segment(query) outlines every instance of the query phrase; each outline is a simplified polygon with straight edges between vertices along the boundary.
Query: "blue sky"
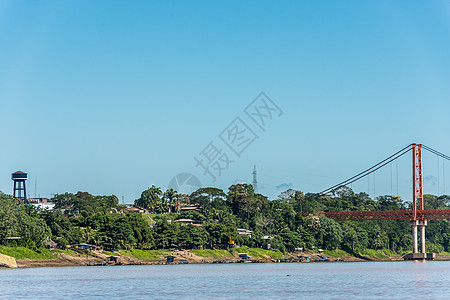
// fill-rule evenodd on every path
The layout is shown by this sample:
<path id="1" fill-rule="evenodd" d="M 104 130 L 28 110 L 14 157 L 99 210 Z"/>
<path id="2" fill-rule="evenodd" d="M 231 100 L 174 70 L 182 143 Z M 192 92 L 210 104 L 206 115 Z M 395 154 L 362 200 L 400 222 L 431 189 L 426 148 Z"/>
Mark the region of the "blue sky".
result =
<path id="1" fill-rule="evenodd" d="M 87 191 L 93 194 L 114 194 L 130 203 L 152 184 L 166 189 L 171 178 L 182 172 L 192 173 L 206 186 L 216 186 L 226 190 L 234 182 L 251 181 L 253 166 L 257 167 L 260 192 L 273 199 L 287 186 L 307 192 L 318 192 L 370 166 L 412 142 L 424 143 L 449 155 L 450 102 L 450 4 L 447 0 L 424 1 L 179 1 L 10 1 L 0 0 L 0 190 L 12 193 L 11 171 L 22 170 L 29 173 L 29 191 L 45 197 L 55 193 Z M 234 156 L 218 136 L 238 116 L 259 136 L 239 157 Z M 234 161 L 214 182 L 196 164 L 194 159 L 212 141 Z M 265 133 L 246 116 L 244 108 L 264 91 L 283 112 L 281 116 L 269 121 Z M 374 178 L 353 187 L 358 191 L 369 191 L 371 195 L 391 194 L 391 186 L 397 187 L 396 164 L 376 173 Z M 438 179 L 441 194 L 444 186 L 443 165 L 433 157 L 425 155 L 425 192 L 437 194 Z M 411 197 L 410 156 L 399 161 L 399 193 L 406 199 Z M 446 181 L 450 181 L 450 164 L 446 169 Z"/>

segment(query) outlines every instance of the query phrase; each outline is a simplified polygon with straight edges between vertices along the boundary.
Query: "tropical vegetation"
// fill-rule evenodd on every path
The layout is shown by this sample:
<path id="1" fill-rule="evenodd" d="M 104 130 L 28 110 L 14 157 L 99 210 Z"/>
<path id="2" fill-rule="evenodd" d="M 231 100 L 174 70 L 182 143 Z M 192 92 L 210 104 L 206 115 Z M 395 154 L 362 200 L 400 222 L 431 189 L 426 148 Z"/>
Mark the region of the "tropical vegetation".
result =
<path id="1" fill-rule="evenodd" d="M 51 241 L 64 249 L 69 245 L 84 243 L 100 246 L 107 250 L 120 250 L 138 257 L 145 254 L 138 250 L 153 250 L 173 248 L 196 249 L 205 255 L 214 255 L 207 249 L 222 249 L 228 253 L 236 247 L 244 247 L 272 249 L 278 253 L 294 251 L 299 248 L 308 249 L 325 249 L 331 256 L 340 254 L 383 256 L 410 251 L 412 242 L 409 220 L 352 221 L 338 222 L 323 216 L 320 212 L 331 211 L 410 210 L 411 204 L 396 196 L 387 195 L 372 199 L 365 193 L 355 193 L 349 188 L 340 188 L 331 195 L 325 195 L 288 190 L 280 194 L 277 199 L 269 200 L 266 196 L 256 193 L 250 184 L 236 184 L 229 187 L 227 193 L 220 189 L 211 187 L 201 188 L 189 195 L 178 194 L 174 189 L 163 192 L 160 188 L 153 186 L 144 191 L 134 204 L 135 209 L 131 210 L 120 204 L 116 196 L 95 196 L 85 192 L 57 194 L 51 200 L 55 205 L 54 210 L 43 210 L 21 202 L 9 195 L 0 192 L 0 245 L 22 247 L 20 251 L 40 249 L 49 245 Z M 427 248 L 429 252 L 450 252 L 450 231 L 449 220 L 429 220 L 427 228 Z M 425 209 L 450 209 L 450 196 L 425 195 Z M 186 210 L 187 205 L 196 209 Z"/>

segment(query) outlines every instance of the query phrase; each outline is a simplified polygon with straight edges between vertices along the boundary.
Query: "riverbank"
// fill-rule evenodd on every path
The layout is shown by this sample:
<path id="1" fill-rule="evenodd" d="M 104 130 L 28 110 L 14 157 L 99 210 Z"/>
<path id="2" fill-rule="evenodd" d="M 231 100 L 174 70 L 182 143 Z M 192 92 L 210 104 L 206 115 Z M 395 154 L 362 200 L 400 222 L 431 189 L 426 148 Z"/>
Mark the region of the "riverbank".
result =
<path id="1" fill-rule="evenodd" d="M 356 255 L 351 255 L 342 250 L 330 251 L 307 251 L 288 253 L 283 253 L 277 250 L 265 250 L 257 248 L 249 248 L 245 247 L 228 250 L 183 250 L 179 251 L 171 250 L 141 250 L 137 249 L 125 250 L 120 250 L 112 252 L 106 251 L 41 250 L 38 253 L 28 249 L 12 248 L 6 250 L 4 246 L 1 250 L 16 258 L 17 268 L 52 267 L 84 266 L 119 265 L 140 265 L 163 264 L 201 264 L 224 263 L 254 262 L 263 263 L 296 262 L 353 262 L 376 261 L 403 261 L 403 255 L 399 254 L 394 254 L 387 250 L 383 251 L 368 250 Z M 437 260 L 450 260 L 450 256 L 446 255 L 438 255 Z M 247 253 L 249 257 L 244 259 L 240 258 L 238 253 Z M 174 260 L 166 259 L 171 256 Z"/>
<path id="2" fill-rule="evenodd" d="M 118 263 L 114 262 L 109 262 L 108 257 L 101 257 L 100 253 L 93 255 L 82 255 L 79 257 L 75 257 L 70 255 L 60 254 L 54 259 L 23 259 L 17 260 L 17 268 L 51 267 L 84 266 L 120 265 L 124 265 L 179 264 L 201 264 L 224 263 L 236 263 L 245 261 L 241 260 L 237 257 L 225 257 L 217 259 L 209 257 L 204 257 L 196 255 L 190 251 L 183 251 L 183 254 L 175 255 L 172 253 L 167 253 L 167 255 L 158 260 L 153 260 L 139 259 L 135 257 L 128 256 L 117 253 L 120 258 Z M 253 262 L 263 263 L 286 262 L 297 262 L 342 261 L 368 261 L 363 259 L 355 257 L 334 258 L 323 255 L 320 256 L 312 254 L 309 258 L 302 260 L 302 258 L 290 255 L 279 259 L 269 258 L 257 259 L 251 258 L 246 261 Z M 166 256 L 174 256 L 173 262 L 166 262 Z"/>

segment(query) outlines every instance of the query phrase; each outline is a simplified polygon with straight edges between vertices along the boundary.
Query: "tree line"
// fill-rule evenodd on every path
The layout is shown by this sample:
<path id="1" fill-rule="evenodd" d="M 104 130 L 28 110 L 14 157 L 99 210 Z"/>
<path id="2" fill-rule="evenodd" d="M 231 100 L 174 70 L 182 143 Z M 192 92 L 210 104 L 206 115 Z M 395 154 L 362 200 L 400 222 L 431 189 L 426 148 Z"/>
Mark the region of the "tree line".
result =
<path id="1" fill-rule="evenodd" d="M 136 199 L 134 205 L 146 211 L 142 213 L 127 211 L 126 206 L 120 204 L 116 196 L 95 196 L 85 192 L 59 194 L 50 199 L 55 205 L 54 210 L 40 210 L 28 204 L 17 205 L 17 199 L 0 192 L 0 244 L 5 245 L 19 245 L 32 248 L 46 246 L 51 240 L 63 248 L 70 244 L 87 243 L 97 245 L 109 250 L 124 248 L 155 249 L 180 248 L 228 248 L 231 240 L 239 246 L 260 247 L 270 246 L 285 252 L 300 248 L 342 249 L 350 253 L 357 253 L 364 249 L 388 249 L 397 253 L 411 250 L 412 238 L 408 220 L 349 221 L 337 222 L 320 214 L 325 211 L 411 210 L 411 204 L 396 196 L 387 195 L 372 199 L 365 193 L 356 193 L 345 187 L 335 190 L 332 195 L 326 195 L 290 190 L 281 193 L 277 199 L 270 200 L 265 196 L 254 191 L 252 185 L 237 184 L 229 187 L 227 193 L 220 189 L 211 187 L 201 188 L 189 195 L 180 194 L 173 190 L 163 191 L 154 185 L 142 192 L 140 198 Z M 450 251 L 450 231 L 449 220 L 430 220 L 427 229 L 427 251 L 432 252 Z M 425 209 L 450 209 L 450 196 L 425 195 Z M 185 211 L 180 208 L 194 204 L 200 209 Z M 251 234 L 239 234 L 238 228 L 249 230 Z M 181 220 L 193 220 L 194 224 L 186 224 Z M 300 213 L 309 213 L 306 217 Z"/>

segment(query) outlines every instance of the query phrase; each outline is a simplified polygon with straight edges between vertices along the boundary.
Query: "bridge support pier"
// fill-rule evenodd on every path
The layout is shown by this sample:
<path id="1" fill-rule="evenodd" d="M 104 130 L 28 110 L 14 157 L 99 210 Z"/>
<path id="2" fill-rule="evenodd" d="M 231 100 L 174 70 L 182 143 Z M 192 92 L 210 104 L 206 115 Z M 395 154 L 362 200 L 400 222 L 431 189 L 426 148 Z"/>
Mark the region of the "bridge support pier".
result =
<path id="1" fill-rule="evenodd" d="M 417 228 L 418 224 L 418 220 L 414 220 L 410 222 L 410 224 L 412 229 L 413 245 L 413 252 L 411 253 L 418 253 L 418 233 Z"/>
<path id="2" fill-rule="evenodd" d="M 425 228 L 427 225 L 427 221 L 425 220 L 419 220 L 420 232 L 421 249 L 421 253 L 426 254 L 425 241 Z"/>
<path id="3" fill-rule="evenodd" d="M 420 235 L 421 249 L 420 253 L 425 254 L 426 254 L 425 241 L 425 228 L 427 225 L 427 221 L 425 220 L 414 220 L 410 222 L 410 224 L 412 229 L 413 243 L 413 253 L 419 253 L 418 244 L 418 226 L 420 229 Z"/>

